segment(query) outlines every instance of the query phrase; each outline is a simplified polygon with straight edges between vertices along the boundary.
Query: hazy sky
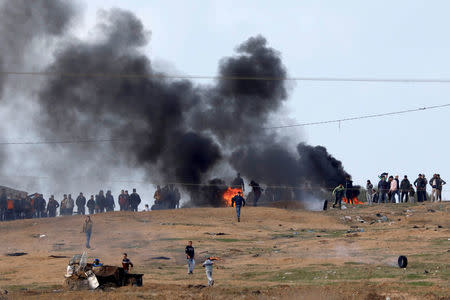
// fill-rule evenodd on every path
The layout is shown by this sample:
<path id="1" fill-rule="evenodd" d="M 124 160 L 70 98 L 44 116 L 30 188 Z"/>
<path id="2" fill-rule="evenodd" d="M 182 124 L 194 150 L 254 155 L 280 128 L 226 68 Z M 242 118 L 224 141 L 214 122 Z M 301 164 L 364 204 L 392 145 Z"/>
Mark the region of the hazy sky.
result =
<path id="1" fill-rule="evenodd" d="M 152 32 L 150 44 L 146 50 L 150 57 L 173 72 L 179 74 L 216 75 L 219 58 L 232 54 L 235 47 L 250 36 L 261 34 L 268 39 L 270 46 L 279 50 L 290 76 L 413 78 L 450 78 L 450 41 L 447 34 L 450 23 L 447 12 L 450 8 L 449 1 L 316 1 L 176 1 L 172 0 L 164 1 L 96 1 L 90 0 L 85 3 L 86 14 L 80 32 L 92 26 L 98 10 L 119 7 L 133 11 Z M 379 173 L 386 171 L 400 175 L 407 174 L 413 179 L 420 173 L 431 174 L 438 171 L 444 179 L 450 178 L 450 156 L 443 154 L 446 147 L 445 133 L 448 129 L 446 118 L 450 108 L 382 118 L 348 122 L 337 124 L 304 127 L 300 134 L 292 129 L 279 129 L 298 134 L 298 140 L 305 139 L 309 144 L 326 146 L 332 154 L 342 161 L 347 171 L 351 173 L 357 183 L 363 184 L 366 179 L 376 180 Z M 287 104 L 288 118 L 279 120 L 279 125 L 341 118 L 449 103 L 450 84 L 357 83 L 353 82 L 297 82 L 293 87 Z"/>

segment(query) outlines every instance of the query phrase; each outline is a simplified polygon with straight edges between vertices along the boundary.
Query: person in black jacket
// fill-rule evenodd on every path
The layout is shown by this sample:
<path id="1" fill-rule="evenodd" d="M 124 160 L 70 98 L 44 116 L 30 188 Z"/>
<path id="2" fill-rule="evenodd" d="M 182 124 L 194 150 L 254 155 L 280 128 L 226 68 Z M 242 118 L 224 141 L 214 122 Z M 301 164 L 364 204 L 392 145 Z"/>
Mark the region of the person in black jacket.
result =
<path id="1" fill-rule="evenodd" d="M 387 194 L 389 190 L 389 182 L 386 181 L 386 177 L 384 176 L 382 176 L 378 184 L 378 190 L 379 194 L 378 201 L 379 204 L 383 202 L 384 203 L 386 203 L 387 198 Z"/>
<path id="2" fill-rule="evenodd" d="M 105 207 L 107 212 L 114 211 L 115 205 L 114 199 L 112 195 L 110 190 L 108 190 L 106 194 L 105 201 Z"/>
<path id="3" fill-rule="evenodd" d="M 95 213 L 96 203 L 94 199 L 94 197 L 92 194 L 89 200 L 88 199 L 87 205 L 89 212 L 90 215 L 93 215 Z"/>
<path id="4" fill-rule="evenodd" d="M 241 208 L 243 205 L 244 207 L 246 203 L 244 198 L 241 196 L 241 192 L 238 192 L 238 194 L 232 198 L 232 202 L 231 206 L 234 207 L 232 206 L 236 205 L 236 209 L 237 219 L 239 223 L 240 221 L 240 214 Z"/>
<path id="5" fill-rule="evenodd" d="M 80 192 L 80 193 L 76 200 L 77 210 L 78 214 L 85 215 L 85 211 L 86 199 L 83 195 L 84 194 Z"/>
<path id="6" fill-rule="evenodd" d="M 106 201 L 103 190 L 100 190 L 99 194 L 97 195 L 96 196 L 95 201 L 96 207 L 96 211 L 97 213 L 101 213 L 105 211 L 105 207 Z"/>
<path id="7" fill-rule="evenodd" d="M 347 176 L 345 180 L 345 185 L 344 183 L 345 191 L 345 198 L 347 199 L 348 203 L 349 204 L 353 204 L 353 197 L 354 193 L 353 186 L 353 182 L 349 176 Z"/>
<path id="8" fill-rule="evenodd" d="M 194 261 L 195 252 L 194 248 L 192 245 L 192 241 L 189 241 L 188 244 L 185 249 L 185 252 L 188 265 L 188 274 L 192 276 L 195 265 L 195 259 Z"/>
<path id="9" fill-rule="evenodd" d="M 417 179 L 414 182 L 414 186 L 416 187 L 417 193 L 417 201 L 420 202 L 426 201 L 426 184 L 427 184 L 426 180 L 422 174 L 419 174 Z"/>
<path id="10" fill-rule="evenodd" d="M 51 195 L 51 196 L 48 201 L 47 205 L 47 209 L 48 217 L 56 217 L 56 212 L 58 207 L 60 206 L 58 202 L 54 199 L 54 195 Z"/>
<path id="11" fill-rule="evenodd" d="M 261 195 L 263 190 L 258 183 L 252 180 L 251 181 L 249 185 L 252 187 L 253 195 L 253 202 L 254 202 L 253 206 L 257 207 L 257 203 Z"/>
<path id="12" fill-rule="evenodd" d="M 402 180 L 400 184 L 401 196 L 401 202 L 403 203 L 407 203 L 409 199 L 408 193 L 410 188 L 410 182 L 407 177 L 407 175 L 405 175 L 403 180 Z"/>
<path id="13" fill-rule="evenodd" d="M 7 197 L 6 190 L 4 189 L 2 189 L 0 196 L 0 221 L 4 221 L 6 220 L 7 202 Z"/>
<path id="14" fill-rule="evenodd" d="M 141 202 L 141 198 L 140 198 L 139 194 L 136 193 L 136 189 L 134 188 L 132 193 L 129 198 L 130 200 L 130 202 L 131 210 L 136 212 L 138 211 L 138 207 Z"/>
<path id="15" fill-rule="evenodd" d="M 440 174 L 437 174 L 437 180 L 438 178 L 437 184 L 437 188 L 436 186 L 437 192 L 437 201 L 442 201 L 442 188 L 446 183 L 442 178 L 441 180 Z"/>

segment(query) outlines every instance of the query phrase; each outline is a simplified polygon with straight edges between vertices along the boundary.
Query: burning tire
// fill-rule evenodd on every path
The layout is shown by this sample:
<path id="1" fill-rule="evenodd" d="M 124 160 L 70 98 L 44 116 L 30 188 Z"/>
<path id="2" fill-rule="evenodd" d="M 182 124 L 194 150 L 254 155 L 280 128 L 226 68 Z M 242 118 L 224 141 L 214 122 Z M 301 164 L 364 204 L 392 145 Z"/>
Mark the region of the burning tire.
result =
<path id="1" fill-rule="evenodd" d="M 401 268 L 406 268 L 408 264 L 408 261 L 406 256 L 399 256 L 398 261 L 398 266 Z"/>

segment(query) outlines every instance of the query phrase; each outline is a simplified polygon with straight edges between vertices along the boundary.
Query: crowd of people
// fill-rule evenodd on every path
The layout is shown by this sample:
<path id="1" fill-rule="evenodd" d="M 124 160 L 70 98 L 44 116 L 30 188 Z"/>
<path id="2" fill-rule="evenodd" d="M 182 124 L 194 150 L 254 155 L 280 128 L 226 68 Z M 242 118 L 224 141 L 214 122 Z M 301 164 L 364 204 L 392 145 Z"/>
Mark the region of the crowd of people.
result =
<path id="1" fill-rule="evenodd" d="M 88 201 L 81 192 L 74 201 L 71 194 L 64 194 L 63 198 L 60 203 L 55 198 L 53 194 L 46 202 L 42 194 L 36 193 L 31 195 L 17 194 L 9 194 L 3 189 L 0 194 L 0 221 L 5 221 L 19 219 L 33 218 L 56 217 L 58 214 L 58 207 L 60 216 L 77 214 L 86 215 L 86 207 L 90 215 L 98 213 L 113 211 L 116 206 L 114 198 L 110 190 L 105 193 L 101 189 L 97 195 L 91 195 Z M 133 188 L 133 193 L 129 194 L 127 190 L 122 190 L 117 199 L 121 211 L 138 211 L 138 207 L 141 202 L 139 194 Z"/>
<path id="2" fill-rule="evenodd" d="M 427 180 L 425 174 L 419 174 L 417 179 L 412 184 L 409 180 L 406 174 L 400 182 L 399 175 L 394 175 L 388 176 L 388 173 L 382 173 L 379 177 L 379 181 L 376 187 L 372 184 L 371 180 L 367 180 L 366 187 L 366 199 L 368 204 L 370 205 L 374 203 L 394 203 L 423 202 L 429 199 L 431 202 L 442 201 L 442 188 L 446 183 L 440 176 L 440 174 L 434 174 L 430 180 Z M 332 193 L 335 197 L 335 201 L 332 207 L 342 207 L 342 199 L 349 199 L 347 200 L 350 204 L 352 200 L 351 194 L 354 189 L 350 179 L 348 178 L 344 184 L 340 184 L 334 189 Z M 427 195 L 427 188 L 429 184 L 431 187 L 431 194 Z"/>

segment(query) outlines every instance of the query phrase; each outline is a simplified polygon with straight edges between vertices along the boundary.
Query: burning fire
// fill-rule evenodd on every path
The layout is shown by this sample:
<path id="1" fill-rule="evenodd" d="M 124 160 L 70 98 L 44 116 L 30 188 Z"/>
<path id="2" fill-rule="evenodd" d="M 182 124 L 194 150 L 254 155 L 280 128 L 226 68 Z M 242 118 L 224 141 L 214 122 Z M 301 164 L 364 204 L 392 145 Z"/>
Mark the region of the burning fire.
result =
<path id="1" fill-rule="evenodd" d="M 237 195 L 238 192 L 241 192 L 242 197 L 243 195 L 242 189 L 238 188 L 234 188 L 228 187 L 228 189 L 224 192 L 223 197 L 224 203 L 225 203 L 227 207 L 231 206 L 232 202 L 232 198 Z"/>
<path id="2" fill-rule="evenodd" d="M 353 204 L 361 205 L 364 204 L 362 201 L 358 200 L 357 196 L 356 198 L 355 196 L 353 199 Z M 348 204 L 349 202 L 349 200 L 345 197 L 342 198 L 343 202 Z"/>

